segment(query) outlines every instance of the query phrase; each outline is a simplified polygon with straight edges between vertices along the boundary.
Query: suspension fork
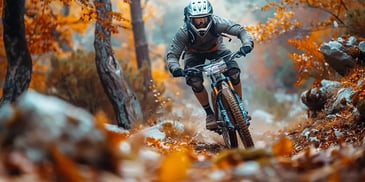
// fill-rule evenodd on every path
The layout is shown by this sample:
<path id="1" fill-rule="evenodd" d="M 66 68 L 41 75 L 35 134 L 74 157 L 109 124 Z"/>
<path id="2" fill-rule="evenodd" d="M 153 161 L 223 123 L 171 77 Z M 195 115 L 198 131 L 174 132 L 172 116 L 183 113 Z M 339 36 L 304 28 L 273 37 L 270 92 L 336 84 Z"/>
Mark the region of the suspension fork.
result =
<path id="1" fill-rule="evenodd" d="M 227 127 L 231 129 L 235 129 L 235 127 L 230 119 L 228 115 L 228 113 L 223 103 L 222 94 L 222 89 L 231 89 L 231 91 L 233 87 L 231 82 L 230 82 L 229 78 L 223 76 L 223 74 L 220 75 L 223 77 L 214 77 L 212 76 L 210 77 L 212 81 L 211 85 L 212 91 L 212 98 L 213 106 L 215 110 L 216 117 L 218 120 L 218 111 L 217 113 L 218 109 L 220 113 L 224 122 L 225 122 Z M 226 83 L 228 84 L 228 87 L 223 88 L 222 84 L 223 84 Z"/>
<path id="2" fill-rule="evenodd" d="M 221 115 L 222 115 L 224 122 L 225 120 L 226 125 L 228 125 L 228 128 L 234 129 L 235 127 L 230 119 L 228 115 L 228 113 L 224 106 L 222 96 L 222 94 L 220 90 L 216 96 L 216 102 Z"/>

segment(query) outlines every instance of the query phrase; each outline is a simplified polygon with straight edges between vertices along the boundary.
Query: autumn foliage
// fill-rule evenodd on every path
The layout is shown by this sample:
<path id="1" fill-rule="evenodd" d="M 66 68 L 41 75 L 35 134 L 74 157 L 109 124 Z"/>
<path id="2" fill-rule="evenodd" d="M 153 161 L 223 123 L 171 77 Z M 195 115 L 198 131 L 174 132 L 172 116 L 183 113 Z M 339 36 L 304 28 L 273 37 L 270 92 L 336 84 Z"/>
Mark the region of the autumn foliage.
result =
<path id="1" fill-rule="evenodd" d="M 253 32 L 255 40 L 259 42 L 263 42 L 294 32 L 296 33 L 295 38 L 288 38 L 288 42 L 297 48 L 297 52 L 291 53 L 288 55 L 293 61 L 298 76 L 297 85 L 301 85 L 306 80 L 310 78 L 314 78 L 314 85 L 321 79 L 330 79 L 334 77 L 334 71 L 326 65 L 322 55 L 318 51 L 320 44 L 324 41 L 345 34 L 349 34 L 360 37 L 364 37 L 364 26 L 365 16 L 363 12 L 365 11 L 365 4 L 363 1 L 351 0 L 347 1 L 339 0 L 327 0 L 329 1 L 313 0 L 309 1 L 305 0 L 282 0 L 276 4 L 275 2 L 269 3 L 261 8 L 262 11 L 266 11 L 272 8 L 275 12 L 273 17 L 269 18 L 266 22 L 247 27 L 249 31 Z"/>
<path id="2" fill-rule="evenodd" d="M 28 48 L 32 56 L 33 62 L 33 72 L 30 87 L 32 89 L 57 96 L 94 113 L 99 110 L 105 110 L 111 117 L 113 114 L 112 110 L 103 90 L 96 72 L 95 55 L 90 53 L 88 49 L 75 40 L 75 35 L 80 36 L 84 36 L 92 30 L 93 24 L 96 20 L 96 11 L 95 7 L 101 4 L 95 4 L 91 1 L 79 0 L 63 0 L 49 1 L 30 0 L 26 2 L 25 23 Z M 116 37 L 117 41 L 128 41 L 124 45 L 125 47 L 115 47 L 116 51 L 115 55 L 119 60 L 123 66 L 129 80 L 138 97 L 142 102 L 143 110 L 147 113 L 153 114 L 157 110 L 168 106 L 167 99 L 162 96 L 164 89 L 163 85 L 158 81 L 152 82 L 150 88 L 151 92 L 147 94 L 142 91 L 146 90 L 139 83 L 143 82 L 143 76 L 141 73 L 148 70 L 135 71 L 137 68 L 133 66 L 136 61 L 132 51 L 118 51 L 120 50 L 133 49 L 133 35 L 129 32 L 131 28 L 129 10 L 129 2 L 125 1 L 113 1 L 116 11 L 109 12 L 108 16 L 113 17 L 113 23 L 105 22 L 104 26 L 112 32 Z M 5 77 L 6 71 L 6 61 L 4 49 L 0 53 L 0 75 L 1 81 Z M 2 35 L 1 40 L 0 47 L 3 48 Z M 163 102 L 166 106 L 160 106 Z"/>
<path id="3" fill-rule="evenodd" d="M 86 0 L 68 1 L 32 0 L 27 3 L 26 25 L 29 47 L 35 60 L 33 64 L 33 75 L 31 87 L 48 94 L 54 95 L 86 109 L 95 115 L 95 128 L 88 128 L 92 131 L 100 131 L 99 135 L 88 138 L 83 142 L 68 147 L 82 146 L 77 152 L 89 154 L 103 149 L 99 157 L 100 163 L 96 164 L 95 156 L 89 158 L 91 163 L 87 164 L 74 160 L 60 149 L 60 143 L 72 137 L 78 137 L 79 132 L 73 132 L 69 135 L 61 135 L 57 140 L 50 141 L 49 146 L 39 145 L 32 130 L 26 127 L 28 115 L 19 115 L 20 109 L 7 113 L 14 114 L 1 126 L 0 180 L 15 180 L 24 181 L 31 178 L 36 181 L 54 179 L 68 181 L 108 181 L 112 178 L 116 181 L 124 180 L 137 181 L 176 181 L 180 180 L 191 181 L 242 181 L 246 180 L 259 181 L 339 181 L 344 180 L 355 181 L 364 177 L 364 163 L 365 151 L 363 144 L 365 135 L 364 122 L 348 120 L 352 117 L 350 112 L 336 114 L 336 119 L 323 115 L 318 118 L 295 122 L 282 132 L 264 133 L 273 144 L 262 149 L 242 150 L 244 149 L 226 150 L 224 146 L 198 142 L 197 137 L 213 137 L 201 131 L 188 135 L 176 128 L 177 122 L 167 122 L 147 129 L 141 125 L 137 125 L 129 131 L 109 127 L 110 106 L 99 84 L 94 63 L 94 54 L 84 50 L 72 51 L 68 52 L 69 48 L 75 46 L 72 40 L 72 34 L 77 32 L 82 34 L 95 19 L 94 7 Z M 255 37 L 256 41 L 260 42 L 283 36 L 287 33 L 298 33 L 296 37 L 288 40 L 298 51 L 289 54 L 298 72 L 298 86 L 311 77 L 317 80 L 332 78 L 335 74 L 325 62 L 323 56 L 318 50 L 321 42 L 336 35 L 347 34 L 364 37 L 364 2 L 352 0 L 345 1 L 337 0 L 320 1 L 312 0 L 283 0 L 278 3 L 270 3 L 262 8 L 264 11 L 274 7 L 276 14 L 265 22 L 248 28 Z M 143 68 L 139 73 L 129 64 L 132 60 L 127 57 L 131 49 L 122 46 L 124 52 L 116 54 L 143 105 L 145 110 L 152 113 L 160 109 L 165 109 L 171 112 L 171 106 L 163 95 L 165 88 L 161 82 L 153 83 L 151 87 L 152 92 L 146 95 L 142 92 Z M 352 87 L 356 90 L 365 90 L 365 83 L 354 84 L 364 79 L 364 69 L 359 68 L 342 80 L 344 85 Z M 109 28 L 115 33 L 121 28 L 129 28 L 125 16 L 112 11 L 110 15 L 119 22 Z M 41 161 L 35 162 L 25 156 L 37 154 L 37 149 L 43 149 L 45 153 Z M 5 77 L 5 53 L 0 50 L 0 78 Z M 155 69 L 154 75 L 157 81 L 167 80 L 167 73 Z M 85 151 L 84 146 L 90 146 L 91 141 L 105 137 L 93 150 Z M 165 136 L 161 138 L 147 136 L 149 129 L 156 129 Z M 73 130 L 78 123 L 72 117 L 68 122 Z M 352 99 L 361 100 L 365 97 L 364 92 L 360 92 Z M 29 154 L 15 148 L 29 147 Z M 41 128 L 37 136 L 43 139 Z M 30 146 L 23 146 L 28 141 L 33 141 Z M 124 8 L 121 1 L 116 7 Z M 267 104 L 272 107 L 270 99 Z M 262 74 L 270 74 L 264 70 Z M 53 122 L 46 119 L 45 123 Z M 161 122 L 155 118 L 154 122 Z"/>
<path id="4" fill-rule="evenodd" d="M 43 91 L 45 90 L 44 86 L 34 82 L 43 82 L 47 79 L 46 76 L 49 66 L 44 66 L 48 64 L 49 55 L 55 55 L 61 57 L 69 57 L 78 45 L 75 45 L 73 35 L 78 34 L 84 35 L 91 25 L 92 26 L 96 19 L 96 13 L 95 6 L 91 1 L 79 0 L 58 0 L 54 1 L 48 0 L 30 0 L 26 2 L 25 23 L 28 48 L 32 56 L 34 66 L 33 67 L 33 74 L 30 87 L 37 90 Z M 128 26 L 124 26 L 129 22 L 122 13 L 116 11 L 109 14 L 115 20 L 114 24 L 106 25 L 113 33 L 117 33 L 120 28 L 128 28 Z M 6 63 L 5 60 L 0 62 L 0 68 L 6 68 Z M 0 55 L 1 58 L 5 58 L 5 52 L 1 50 Z M 124 1 L 118 1 L 117 5 L 123 4 L 129 5 Z M 5 73 L 0 72 L 0 78 L 4 78 Z M 0 8 L 2 11 L 3 2 L 1 0 Z M 1 37 L 1 49 L 3 46 L 2 35 Z M 5 71 L 7 69 L 1 69 Z"/>

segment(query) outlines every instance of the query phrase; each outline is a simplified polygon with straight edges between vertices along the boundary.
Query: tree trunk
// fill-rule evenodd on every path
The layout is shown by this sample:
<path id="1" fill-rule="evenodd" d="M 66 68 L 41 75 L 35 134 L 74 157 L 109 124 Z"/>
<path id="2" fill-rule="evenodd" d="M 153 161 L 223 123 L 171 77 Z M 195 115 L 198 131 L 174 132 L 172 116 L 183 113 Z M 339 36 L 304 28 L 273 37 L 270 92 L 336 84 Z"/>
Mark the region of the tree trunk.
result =
<path id="1" fill-rule="evenodd" d="M 145 33 L 144 22 L 142 16 L 142 11 L 141 4 L 140 0 L 135 0 L 130 3 L 131 13 L 132 24 L 134 39 L 136 56 L 137 60 L 137 65 L 139 69 L 145 68 L 144 73 L 144 84 L 146 89 L 145 90 L 147 91 L 151 83 L 152 78 L 151 73 L 151 65 L 149 55 L 148 46 Z"/>
<path id="2" fill-rule="evenodd" d="M 140 104 L 125 77 L 118 61 L 115 57 L 111 45 L 111 33 L 109 27 L 112 21 L 112 16 L 108 14 L 112 9 L 110 0 L 95 0 L 96 7 L 97 13 L 97 19 L 95 27 L 95 35 L 94 46 L 96 54 L 96 58 L 95 58 L 97 70 L 104 89 L 114 108 L 116 114 L 117 124 L 125 129 L 130 129 L 132 123 L 136 122 L 138 120 L 142 119 L 142 114 Z"/>
<path id="3" fill-rule="evenodd" d="M 4 1 L 3 16 L 2 14 L 3 26 L 4 31 L 3 34 L 4 44 L 8 63 L 7 66 L 7 72 L 3 89 L 3 95 L 0 101 L 0 108 L 3 104 L 14 102 L 22 93 L 28 89 L 31 78 L 32 72 L 32 60 L 29 52 L 27 46 L 25 35 L 24 17 L 25 9 L 25 0 L 6 0 Z"/>

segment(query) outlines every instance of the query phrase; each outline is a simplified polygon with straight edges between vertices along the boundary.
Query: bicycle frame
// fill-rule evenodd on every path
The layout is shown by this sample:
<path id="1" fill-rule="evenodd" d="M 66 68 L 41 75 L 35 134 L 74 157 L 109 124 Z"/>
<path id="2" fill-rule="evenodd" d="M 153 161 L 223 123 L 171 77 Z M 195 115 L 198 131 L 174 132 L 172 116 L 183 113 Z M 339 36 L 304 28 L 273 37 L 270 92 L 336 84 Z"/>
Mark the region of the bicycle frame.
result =
<path id="1" fill-rule="evenodd" d="M 209 67 L 215 67 L 210 65 L 219 64 L 224 64 L 225 66 L 225 62 L 223 63 L 218 62 L 223 60 L 226 56 L 231 56 L 229 60 L 234 58 L 239 55 L 237 54 L 239 53 L 235 53 L 233 54 L 229 54 L 215 60 L 207 60 L 211 62 L 207 65 L 202 68 L 206 71 L 207 78 L 209 76 L 211 83 L 210 85 L 213 92 L 212 98 L 213 106 L 214 107 L 218 107 L 213 109 L 220 112 L 216 114 L 216 120 L 223 119 L 225 126 L 231 129 L 235 129 L 235 122 L 230 119 L 228 115 L 228 113 L 224 105 L 222 95 L 222 90 L 225 89 L 229 89 L 233 92 L 236 99 L 236 100 L 240 100 L 238 95 L 234 89 L 229 77 L 225 76 L 223 73 L 227 70 L 226 67 L 222 68 L 221 71 L 213 71 L 209 70 Z M 219 118 L 219 114 L 220 114 L 222 118 Z"/>
<path id="2" fill-rule="evenodd" d="M 234 89 L 229 77 L 225 76 L 223 73 L 227 70 L 227 66 L 224 59 L 229 56 L 228 61 L 241 56 L 238 51 L 237 53 L 232 53 L 213 60 L 208 60 L 208 64 L 199 65 L 194 67 L 188 68 L 184 71 L 185 75 L 196 72 L 200 72 L 204 73 L 210 80 L 210 85 L 212 89 L 212 94 L 211 94 L 213 105 L 215 112 L 215 116 L 217 121 L 222 121 L 217 131 L 220 134 L 222 134 L 226 144 L 230 148 L 234 148 L 238 147 L 236 131 L 240 134 L 241 140 L 247 148 L 249 147 L 253 147 L 253 144 L 251 136 L 247 128 L 249 125 L 249 120 L 248 113 L 244 107 L 243 103 L 240 98 L 238 94 Z M 234 114 L 231 108 L 227 106 L 233 105 L 231 104 L 235 105 L 231 107 L 239 108 Z M 238 122 L 244 123 L 244 125 L 239 123 L 235 120 L 241 120 Z M 227 94 L 230 100 L 231 101 L 227 101 Z M 226 102 L 234 102 L 227 105 Z"/>

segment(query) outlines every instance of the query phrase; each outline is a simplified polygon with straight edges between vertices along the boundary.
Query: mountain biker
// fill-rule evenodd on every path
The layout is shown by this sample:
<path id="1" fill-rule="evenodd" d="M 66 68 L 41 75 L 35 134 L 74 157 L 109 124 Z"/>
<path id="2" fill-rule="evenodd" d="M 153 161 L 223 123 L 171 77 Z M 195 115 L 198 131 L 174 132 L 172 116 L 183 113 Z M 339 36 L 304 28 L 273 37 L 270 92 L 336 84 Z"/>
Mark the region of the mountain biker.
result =
<path id="1" fill-rule="evenodd" d="M 243 55 L 250 53 L 254 46 L 253 38 L 249 32 L 240 25 L 230 20 L 214 15 L 213 14 L 213 8 L 211 4 L 208 0 L 191 0 L 189 4 L 184 8 L 185 22 L 177 31 L 166 53 L 166 64 L 173 77 L 178 77 L 183 76 L 183 70 L 180 66 L 179 61 L 180 57 L 183 57 L 185 65 L 185 69 L 191 67 L 205 63 L 205 59 L 211 59 L 232 53 L 223 43 L 223 38 L 224 34 L 235 36 L 241 41 L 242 45 L 239 52 Z M 206 89 L 203 84 L 203 75 L 201 74 L 186 76 L 186 84 L 190 86 L 195 96 L 206 112 L 206 128 L 210 130 L 215 130 L 217 126 L 213 112 L 209 102 L 209 97 Z M 224 74 L 229 76 L 234 88 L 242 99 L 242 91 L 240 79 L 240 69 L 236 61 L 227 62 L 228 69 Z"/>

